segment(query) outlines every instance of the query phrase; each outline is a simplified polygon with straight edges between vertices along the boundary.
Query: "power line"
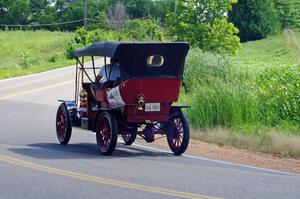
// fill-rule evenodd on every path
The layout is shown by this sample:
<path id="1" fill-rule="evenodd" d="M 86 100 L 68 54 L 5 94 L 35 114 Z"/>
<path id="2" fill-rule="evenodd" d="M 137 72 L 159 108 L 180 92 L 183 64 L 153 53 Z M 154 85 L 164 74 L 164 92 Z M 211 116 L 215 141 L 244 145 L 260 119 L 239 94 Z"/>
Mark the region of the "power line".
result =
<path id="1" fill-rule="evenodd" d="M 84 21 L 90 21 L 99 22 L 116 23 L 123 23 L 127 21 L 125 20 L 120 21 L 114 20 L 103 20 L 86 18 L 82 19 L 76 20 L 65 22 L 52 23 L 46 24 L 29 24 L 25 25 L 15 24 L 0 24 L 0 27 L 38 27 L 51 26 L 64 25 L 76 23 Z M 136 18 L 139 19 L 146 19 L 144 18 Z"/>
<path id="2" fill-rule="evenodd" d="M 88 19 L 88 21 L 100 22 L 115 23 L 123 23 L 127 21 L 128 20 L 106 20 L 92 19 Z M 141 17 L 140 19 L 142 19 Z"/>
<path id="3" fill-rule="evenodd" d="M 1 27 L 37 27 L 50 26 L 63 25 L 75 23 L 81 22 L 85 20 L 86 19 L 78 19 L 80 20 L 76 20 L 67 22 L 54 23 L 44 24 L 35 24 L 21 25 L 17 24 L 19 25 L 7 24 L 0 24 Z"/>

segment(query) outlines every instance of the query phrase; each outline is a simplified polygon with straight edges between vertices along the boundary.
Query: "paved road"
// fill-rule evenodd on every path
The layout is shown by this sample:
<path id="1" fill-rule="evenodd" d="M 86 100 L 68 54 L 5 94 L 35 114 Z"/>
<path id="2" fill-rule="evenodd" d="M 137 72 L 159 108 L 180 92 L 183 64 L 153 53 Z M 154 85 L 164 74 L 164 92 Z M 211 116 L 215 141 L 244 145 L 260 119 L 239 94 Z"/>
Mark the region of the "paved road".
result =
<path id="1" fill-rule="evenodd" d="M 152 149 L 138 145 L 127 147 L 120 141 L 113 156 L 105 157 L 98 154 L 95 143 L 95 135 L 89 132 L 74 128 L 70 144 L 66 146 L 62 146 L 57 143 L 55 132 L 55 117 L 58 104 L 57 99 L 73 99 L 74 81 L 73 83 L 74 67 L 65 68 L 39 74 L 0 81 L 0 108 L 2 115 L 0 119 L 0 199 L 11 199 L 26 198 L 30 199 L 79 198 L 216 198 L 300 198 L 300 175 L 260 169 L 199 158 L 183 156 L 177 158 L 168 152 Z"/>

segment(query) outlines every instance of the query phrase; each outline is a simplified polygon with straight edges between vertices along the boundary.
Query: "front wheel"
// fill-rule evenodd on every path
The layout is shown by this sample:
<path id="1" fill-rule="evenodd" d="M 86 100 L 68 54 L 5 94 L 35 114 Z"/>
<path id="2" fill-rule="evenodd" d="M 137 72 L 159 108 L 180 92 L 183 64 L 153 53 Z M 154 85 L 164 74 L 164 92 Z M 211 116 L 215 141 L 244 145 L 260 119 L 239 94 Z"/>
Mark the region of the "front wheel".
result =
<path id="1" fill-rule="evenodd" d="M 57 112 L 56 121 L 56 130 L 58 141 L 63 145 L 69 144 L 68 143 L 71 137 L 72 129 L 69 113 L 65 104 L 63 102 L 59 107 Z"/>
<path id="2" fill-rule="evenodd" d="M 114 151 L 117 143 L 118 133 L 118 128 L 117 121 L 113 113 L 109 112 L 104 112 L 100 114 L 101 115 L 97 118 L 96 129 L 96 135 L 97 145 L 100 152 L 104 155 L 111 155 Z"/>
<path id="3" fill-rule="evenodd" d="M 175 155 L 180 155 L 184 153 L 188 147 L 190 135 L 190 131 L 187 118 L 181 110 L 178 110 L 174 117 L 172 117 L 168 123 L 167 138 L 168 144 L 170 148 Z"/>

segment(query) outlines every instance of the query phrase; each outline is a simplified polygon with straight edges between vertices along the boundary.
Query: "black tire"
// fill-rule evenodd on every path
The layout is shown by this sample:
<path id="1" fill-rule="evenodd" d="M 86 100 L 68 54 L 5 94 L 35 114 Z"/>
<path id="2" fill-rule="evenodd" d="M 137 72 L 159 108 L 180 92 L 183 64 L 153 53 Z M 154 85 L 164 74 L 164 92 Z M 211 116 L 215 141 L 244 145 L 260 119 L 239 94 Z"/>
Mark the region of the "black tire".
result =
<path id="1" fill-rule="evenodd" d="M 117 121 L 113 113 L 104 111 L 106 112 L 101 113 L 97 119 L 96 128 L 96 139 L 98 148 L 101 154 L 106 155 L 111 155 L 114 151 L 117 143 L 118 133 L 118 126 Z"/>
<path id="2" fill-rule="evenodd" d="M 125 143 L 125 145 L 129 145 L 128 146 L 133 144 L 136 139 L 137 135 L 136 133 L 128 133 L 126 134 L 122 134 L 122 138 Z"/>
<path id="3" fill-rule="evenodd" d="M 56 132 L 58 140 L 62 145 L 66 145 L 69 143 L 71 136 L 72 132 L 72 128 L 70 118 L 69 113 L 65 104 L 63 102 L 59 107 L 57 111 L 56 120 Z"/>
<path id="4" fill-rule="evenodd" d="M 178 112 L 175 117 L 172 118 L 169 122 L 168 128 L 167 137 L 168 144 L 171 150 L 174 154 L 175 155 L 180 155 L 184 153 L 188 147 L 190 135 L 190 131 L 187 118 L 181 110 L 178 110 Z"/>

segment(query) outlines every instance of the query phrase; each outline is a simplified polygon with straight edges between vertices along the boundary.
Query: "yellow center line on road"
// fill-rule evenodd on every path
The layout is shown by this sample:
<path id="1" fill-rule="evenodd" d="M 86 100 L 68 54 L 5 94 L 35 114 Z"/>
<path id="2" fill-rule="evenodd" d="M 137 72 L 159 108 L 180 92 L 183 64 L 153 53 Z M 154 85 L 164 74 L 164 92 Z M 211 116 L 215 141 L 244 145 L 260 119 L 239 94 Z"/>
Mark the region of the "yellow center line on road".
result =
<path id="1" fill-rule="evenodd" d="M 65 81 L 60 83 L 48 86 L 36 88 L 37 89 L 32 89 L 23 91 L 8 95 L 0 97 L 0 101 L 3 100 L 14 97 L 27 94 L 37 92 L 43 90 L 57 87 L 68 84 L 72 82 L 74 83 L 74 80 L 68 80 L 70 81 Z"/>
<path id="2" fill-rule="evenodd" d="M 81 173 L 60 169 L 52 167 L 45 166 L 34 163 L 3 155 L 0 155 L 0 162 L 8 163 L 9 164 L 39 171 L 58 175 L 68 177 L 75 179 L 78 179 L 90 182 L 122 188 L 140 191 L 145 192 L 178 197 L 185 198 L 192 198 L 217 199 L 214 197 L 206 196 L 202 195 L 185 192 L 155 187 L 137 184 L 120 181 L 96 176 L 89 175 Z"/>

